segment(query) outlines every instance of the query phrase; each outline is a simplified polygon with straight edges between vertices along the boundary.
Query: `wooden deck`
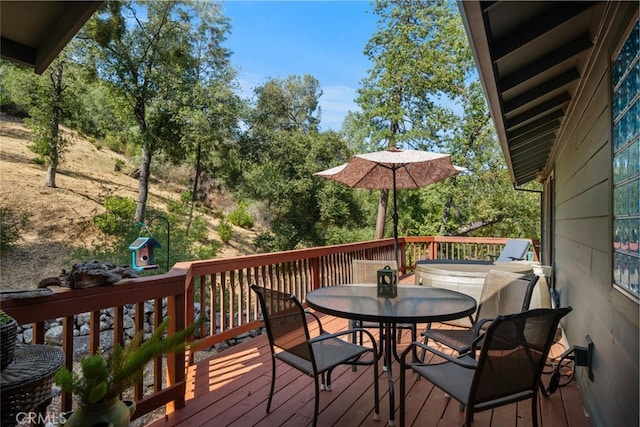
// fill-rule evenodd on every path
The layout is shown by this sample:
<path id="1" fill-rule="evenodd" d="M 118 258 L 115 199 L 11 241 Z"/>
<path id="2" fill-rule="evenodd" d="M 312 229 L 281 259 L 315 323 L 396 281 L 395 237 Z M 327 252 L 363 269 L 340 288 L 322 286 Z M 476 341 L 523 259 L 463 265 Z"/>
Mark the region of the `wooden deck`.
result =
<path id="1" fill-rule="evenodd" d="M 312 425 L 314 391 L 313 379 L 303 375 L 284 364 L 277 362 L 277 377 L 271 412 L 267 415 L 266 408 L 271 376 L 271 363 L 267 338 L 265 334 L 233 347 L 209 359 L 203 360 L 188 369 L 187 403 L 185 408 L 148 424 L 149 427 L 181 426 L 289 426 L 296 427 Z M 380 421 L 373 421 L 373 408 L 372 367 L 359 367 L 355 373 L 349 366 L 336 368 L 332 376 L 332 391 L 321 392 L 318 426 L 388 426 L 389 407 L 387 375 L 379 361 Z M 415 381 L 415 376 L 409 374 L 407 396 L 407 425 L 422 426 L 461 426 L 465 421 L 457 401 L 445 397 L 444 393 L 425 380 Z M 560 388 L 549 398 L 539 396 L 539 425 L 546 427 L 581 427 L 590 425 L 575 381 Z M 474 426 L 531 426 L 530 402 L 526 401 L 474 414 Z M 332 332 L 347 329 L 347 320 L 321 315 L 324 328 Z M 396 393 L 396 426 L 398 422 L 399 367 L 396 362 L 393 367 Z M 564 351 L 558 343 L 552 356 L 557 357 Z M 404 346 L 409 340 L 406 332 L 400 347 Z"/>

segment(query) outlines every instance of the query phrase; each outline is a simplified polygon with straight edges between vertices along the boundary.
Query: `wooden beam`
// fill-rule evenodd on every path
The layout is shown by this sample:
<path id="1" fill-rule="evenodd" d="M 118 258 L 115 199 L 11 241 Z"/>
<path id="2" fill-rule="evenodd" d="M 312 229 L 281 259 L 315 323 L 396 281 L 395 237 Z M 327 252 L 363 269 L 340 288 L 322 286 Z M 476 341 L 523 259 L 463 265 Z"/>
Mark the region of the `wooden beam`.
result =
<path id="1" fill-rule="evenodd" d="M 542 58 L 538 58 L 528 64 L 524 64 L 521 68 L 509 75 L 501 78 L 500 88 L 503 93 L 510 90 L 526 82 L 558 65 L 567 60 L 592 47 L 593 45 L 588 33 L 584 33 L 575 39 L 555 49 L 550 53 Z"/>
<path id="2" fill-rule="evenodd" d="M 510 100 L 503 103 L 504 115 L 533 101 L 534 101 L 544 95 L 560 88 L 580 78 L 578 70 L 574 68 L 557 76 L 518 96 Z"/>
<path id="3" fill-rule="evenodd" d="M 563 116 L 564 114 L 561 108 L 565 103 L 571 100 L 571 95 L 567 92 L 565 92 L 544 102 L 524 112 L 505 121 L 505 129 L 507 132 L 515 128 L 525 122 L 535 117 L 560 107 L 561 114 L 558 118 Z"/>
<path id="4" fill-rule="evenodd" d="M 526 45 L 541 37 L 550 31 L 559 26 L 564 24 L 576 16 L 598 4 L 594 2 L 558 2 L 558 7 L 553 8 L 550 12 L 542 16 L 533 17 L 531 21 L 527 24 L 519 26 L 511 33 L 507 35 L 501 40 L 496 42 L 493 47 L 493 59 L 494 63 L 519 49 L 526 47 Z"/>

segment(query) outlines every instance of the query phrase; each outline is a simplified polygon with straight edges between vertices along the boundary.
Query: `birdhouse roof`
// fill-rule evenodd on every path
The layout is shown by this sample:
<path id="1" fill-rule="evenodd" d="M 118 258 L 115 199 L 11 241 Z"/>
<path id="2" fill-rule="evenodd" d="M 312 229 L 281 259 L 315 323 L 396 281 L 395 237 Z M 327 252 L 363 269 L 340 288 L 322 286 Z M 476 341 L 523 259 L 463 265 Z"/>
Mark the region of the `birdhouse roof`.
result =
<path id="1" fill-rule="evenodd" d="M 128 249 L 131 250 L 138 250 L 146 246 L 151 246 L 156 248 L 161 247 L 161 244 L 152 237 L 139 237 L 133 242 L 129 245 Z"/>

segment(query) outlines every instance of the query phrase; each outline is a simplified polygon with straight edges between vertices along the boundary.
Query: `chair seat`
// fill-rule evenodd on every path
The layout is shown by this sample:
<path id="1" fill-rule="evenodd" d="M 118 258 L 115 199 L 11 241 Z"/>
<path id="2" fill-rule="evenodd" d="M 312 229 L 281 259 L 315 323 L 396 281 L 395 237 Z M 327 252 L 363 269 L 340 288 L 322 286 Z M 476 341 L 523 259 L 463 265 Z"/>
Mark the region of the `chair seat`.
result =
<path id="1" fill-rule="evenodd" d="M 412 369 L 419 374 L 438 386 L 458 401 L 466 405 L 468 401 L 470 386 L 474 376 L 475 370 L 462 367 L 450 362 L 441 363 L 426 365 L 413 365 Z M 473 362 L 475 360 L 469 356 L 464 356 L 460 359 L 466 359 Z M 444 383 L 445 387 L 441 387 Z"/>
<path id="2" fill-rule="evenodd" d="M 319 374 L 349 361 L 356 360 L 362 355 L 371 349 L 342 340 L 338 338 L 330 338 L 325 340 L 314 342 L 312 343 L 313 355 L 316 362 L 317 373 Z M 276 354 L 276 358 L 281 360 L 286 363 L 291 365 L 310 376 L 314 376 L 313 366 L 310 361 L 304 359 L 291 351 L 282 351 Z M 328 335 L 325 333 L 318 336 Z"/>
<path id="3" fill-rule="evenodd" d="M 439 385 L 437 386 L 465 406 L 469 404 L 469 394 L 475 371 L 455 364 L 451 362 L 445 362 L 436 364 L 412 366 L 413 370 L 431 382 Z M 531 390 L 525 390 L 519 393 L 506 394 L 502 397 L 498 397 L 485 401 L 474 401 L 474 407 L 476 411 L 480 411 L 486 408 L 492 408 L 497 406 L 519 401 L 532 397 L 535 393 Z M 493 385 L 497 388 L 499 387 L 507 390 L 511 390 L 518 387 L 518 383 L 517 378 L 512 378 L 515 380 L 508 384 Z M 469 356 L 465 356 L 460 359 L 473 362 L 474 359 Z M 491 366 L 486 368 L 488 376 L 491 376 Z"/>

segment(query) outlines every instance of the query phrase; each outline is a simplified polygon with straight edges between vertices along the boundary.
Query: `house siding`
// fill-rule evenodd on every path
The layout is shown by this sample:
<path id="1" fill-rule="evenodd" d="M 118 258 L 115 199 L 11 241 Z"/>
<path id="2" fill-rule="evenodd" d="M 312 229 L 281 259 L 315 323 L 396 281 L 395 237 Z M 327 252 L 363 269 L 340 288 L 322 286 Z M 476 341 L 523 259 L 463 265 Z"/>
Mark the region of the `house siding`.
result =
<path id="1" fill-rule="evenodd" d="M 584 79 L 566 118 L 552 158 L 554 185 L 546 187 L 555 189 L 553 212 L 553 240 L 544 244 L 553 244 L 555 283 L 562 305 L 571 305 L 575 310 L 562 321 L 566 337 L 570 345 L 586 345 L 585 336 L 589 335 L 595 346 L 593 357 L 594 382 L 589 380 L 586 369 L 577 368 L 576 377 L 594 425 L 611 426 L 637 426 L 640 420 L 639 407 L 639 301 L 624 294 L 612 285 L 612 166 L 610 88 L 609 63 L 615 50 L 626 35 L 624 31 L 638 16 L 638 2 L 609 3 L 601 17 L 600 34 L 595 35 L 593 53 L 581 74 Z"/>

